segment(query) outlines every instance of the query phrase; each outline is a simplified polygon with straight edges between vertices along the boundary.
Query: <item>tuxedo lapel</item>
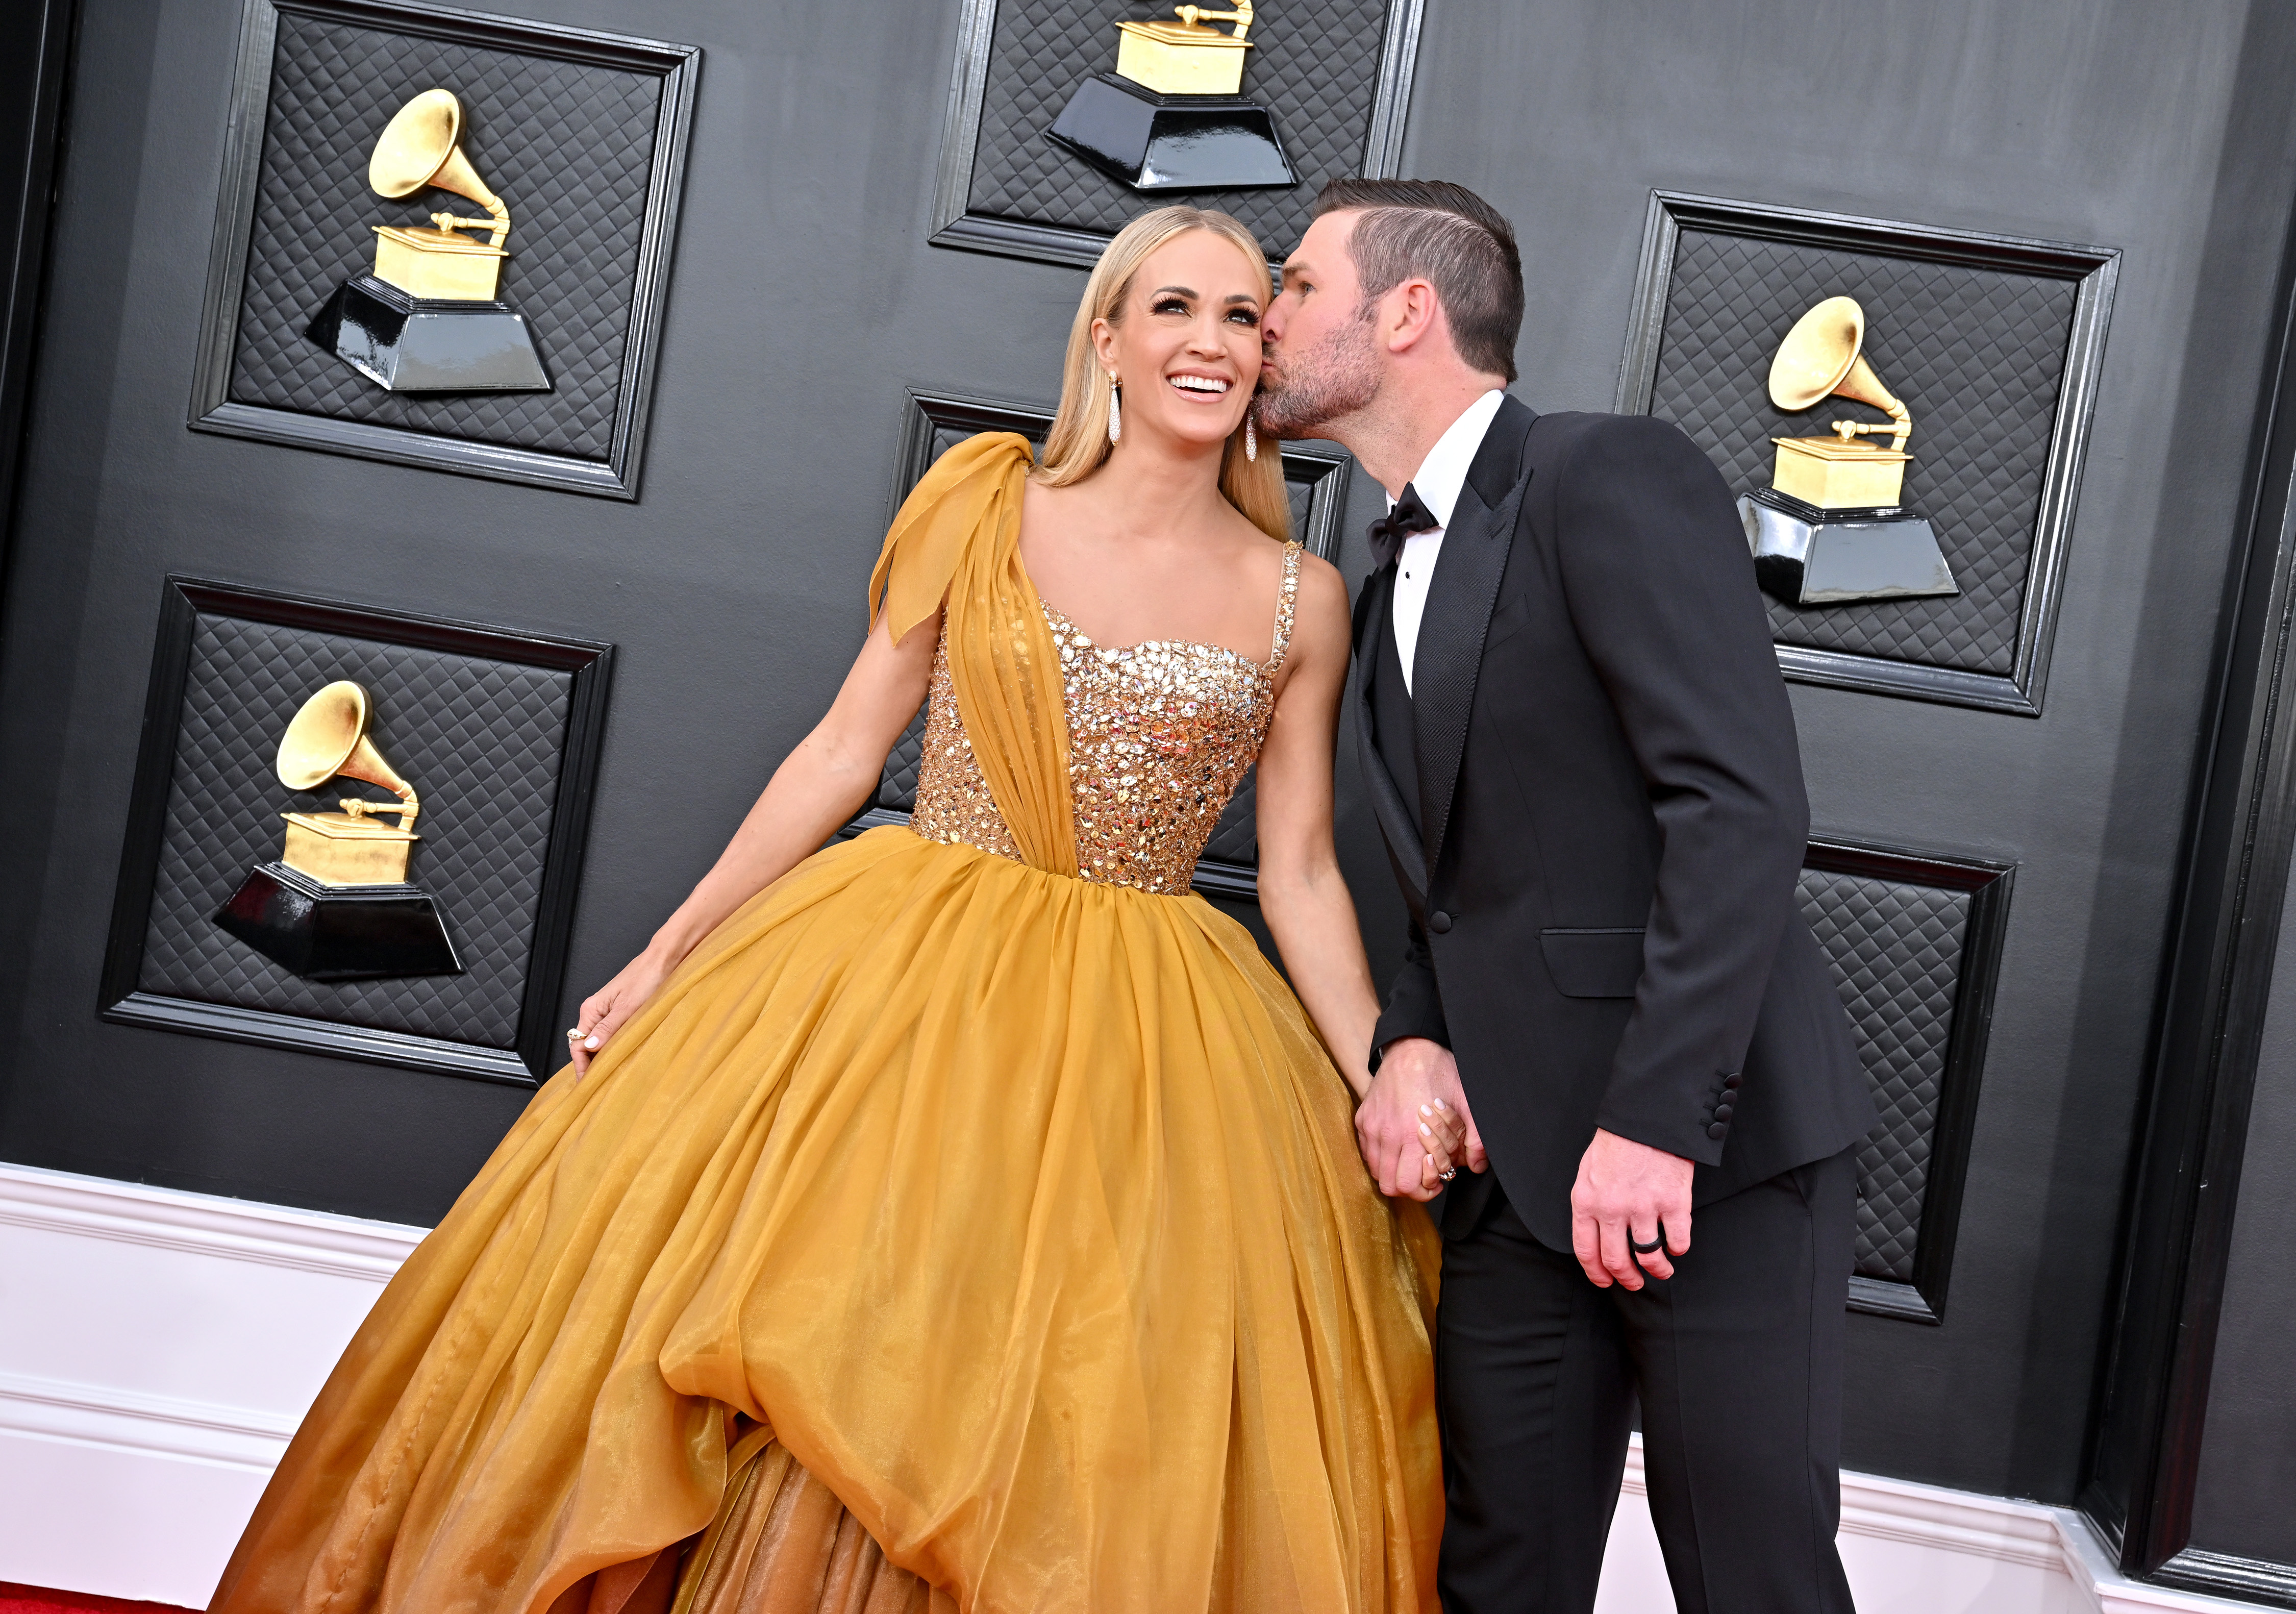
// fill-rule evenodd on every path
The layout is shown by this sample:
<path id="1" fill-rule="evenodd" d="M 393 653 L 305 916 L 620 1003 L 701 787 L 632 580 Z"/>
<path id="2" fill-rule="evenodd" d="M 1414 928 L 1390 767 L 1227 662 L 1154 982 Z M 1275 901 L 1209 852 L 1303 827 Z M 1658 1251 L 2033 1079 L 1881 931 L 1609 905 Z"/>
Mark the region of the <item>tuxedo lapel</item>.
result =
<path id="1" fill-rule="evenodd" d="M 1459 773 L 1486 635 L 1509 554 L 1529 472 L 1521 450 L 1536 414 L 1512 397 L 1503 402 L 1474 459 L 1443 537 L 1415 646 L 1412 679 L 1424 869 L 1437 867 Z"/>
<path id="2" fill-rule="evenodd" d="M 1423 908 L 1428 871 L 1416 821 L 1376 741 L 1374 692 L 1383 627 L 1390 620 L 1394 565 L 1390 562 L 1367 578 L 1357 603 L 1353 635 L 1357 715 L 1357 739 L 1360 767 L 1376 821 L 1411 889 L 1408 895 L 1414 908 Z"/>

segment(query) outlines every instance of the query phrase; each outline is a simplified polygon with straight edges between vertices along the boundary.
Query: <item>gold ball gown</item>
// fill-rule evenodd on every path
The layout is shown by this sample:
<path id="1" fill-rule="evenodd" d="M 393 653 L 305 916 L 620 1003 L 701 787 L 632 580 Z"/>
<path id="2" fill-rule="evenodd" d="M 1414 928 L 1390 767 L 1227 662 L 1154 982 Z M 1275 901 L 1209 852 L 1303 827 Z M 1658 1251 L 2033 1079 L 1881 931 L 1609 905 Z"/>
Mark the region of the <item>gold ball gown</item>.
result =
<path id="1" fill-rule="evenodd" d="M 289 1447 L 219 1584 L 216 1614 L 974 1614 L 1431 1611 L 1442 1500 L 1430 1346 L 1436 1237 L 1420 1208 L 1382 1200 L 1356 1153 L 1350 1096 L 1291 992 L 1242 928 L 1188 891 L 1189 873 L 1228 794 L 1259 753 L 1288 635 L 1299 553 L 1292 547 L 1268 662 L 1198 644 L 1099 647 L 1037 599 L 1017 552 L 1027 442 L 999 433 L 951 448 L 902 508 L 870 585 L 895 634 L 942 614 L 915 819 L 818 852 L 722 922 L 578 1079 L 559 1071 L 381 1297 Z"/>

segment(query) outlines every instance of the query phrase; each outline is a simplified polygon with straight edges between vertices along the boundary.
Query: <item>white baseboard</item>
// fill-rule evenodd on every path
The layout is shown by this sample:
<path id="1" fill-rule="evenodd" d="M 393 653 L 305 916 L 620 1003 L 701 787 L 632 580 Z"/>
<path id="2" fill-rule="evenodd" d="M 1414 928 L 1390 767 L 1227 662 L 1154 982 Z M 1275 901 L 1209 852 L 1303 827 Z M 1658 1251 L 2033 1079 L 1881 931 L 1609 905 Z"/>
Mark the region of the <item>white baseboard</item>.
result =
<path id="1" fill-rule="evenodd" d="M 295 1424 L 382 1285 L 423 1234 L 417 1228 L 0 1164 L 0 1580 L 201 1608 Z M 1859 1474 L 1844 1474 L 1841 1546 L 1862 1614 L 2145 1614 L 2255 1608 L 2125 1580 L 2084 1518 L 2068 1510 Z M 1639 1444 L 1629 1458 L 1597 1614 L 1656 1614 L 1673 1606 L 1646 1504 Z"/>
<path id="2" fill-rule="evenodd" d="M 382 1286 L 422 1235 L 422 1229 L 0 1164 L 0 1580 L 201 1608 L 303 1411 Z"/>
<path id="3" fill-rule="evenodd" d="M 2157 1611 L 2255 1610 L 2258 1605 L 2228 1602 L 2129 1580 L 2114 1568 L 2112 1553 L 2084 1516 L 2073 1510 L 1859 1473 L 1844 1472 L 1839 1547 L 1860 1614 L 2153 1614 Z M 1642 1448 L 1638 1436 L 1632 1447 L 1605 1563 L 1597 1614 L 1650 1614 L 1673 1606 L 1647 1505 Z"/>

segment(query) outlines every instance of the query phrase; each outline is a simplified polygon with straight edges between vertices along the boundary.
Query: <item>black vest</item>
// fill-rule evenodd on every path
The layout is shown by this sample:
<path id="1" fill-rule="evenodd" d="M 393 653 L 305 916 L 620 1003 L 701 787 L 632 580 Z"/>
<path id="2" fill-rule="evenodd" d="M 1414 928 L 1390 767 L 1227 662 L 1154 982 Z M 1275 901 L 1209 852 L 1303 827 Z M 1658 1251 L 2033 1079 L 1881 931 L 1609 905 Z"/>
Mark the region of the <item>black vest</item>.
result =
<path id="1" fill-rule="evenodd" d="M 1412 819 L 1414 830 L 1423 830 L 1415 756 L 1414 703 L 1403 675 L 1393 623 L 1394 574 L 1390 571 L 1376 607 L 1376 665 L 1370 694 L 1376 750 L 1395 782 Z"/>

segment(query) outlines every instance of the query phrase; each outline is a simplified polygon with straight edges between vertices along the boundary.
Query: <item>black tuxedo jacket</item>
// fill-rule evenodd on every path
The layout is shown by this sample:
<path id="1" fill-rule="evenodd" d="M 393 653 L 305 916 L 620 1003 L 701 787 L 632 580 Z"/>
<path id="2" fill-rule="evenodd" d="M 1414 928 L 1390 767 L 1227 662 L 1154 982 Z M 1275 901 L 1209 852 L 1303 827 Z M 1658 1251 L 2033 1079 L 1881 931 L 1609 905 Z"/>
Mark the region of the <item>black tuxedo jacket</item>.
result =
<path id="1" fill-rule="evenodd" d="M 1808 817 L 1794 724 L 1734 504 L 1717 470 L 1675 426 L 1649 418 L 1579 414 L 1538 416 L 1509 397 L 1488 430 L 1447 528 L 1415 647 L 1413 692 L 1404 692 L 1391 627 L 1392 562 L 1366 580 L 1354 614 L 1358 739 L 1369 792 L 1411 914 L 1403 965 L 1376 1030 L 1374 1052 L 1406 1035 L 1450 1046 L 1499 1184 L 1525 1225 L 1553 1249 L 1570 1249 L 1570 1189 L 1597 1127 L 1696 1161 L 1695 1198 L 1704 1203 L 1849 1147 L 1875 1118 L 1846 1016 L 1796 898 Z"/>

